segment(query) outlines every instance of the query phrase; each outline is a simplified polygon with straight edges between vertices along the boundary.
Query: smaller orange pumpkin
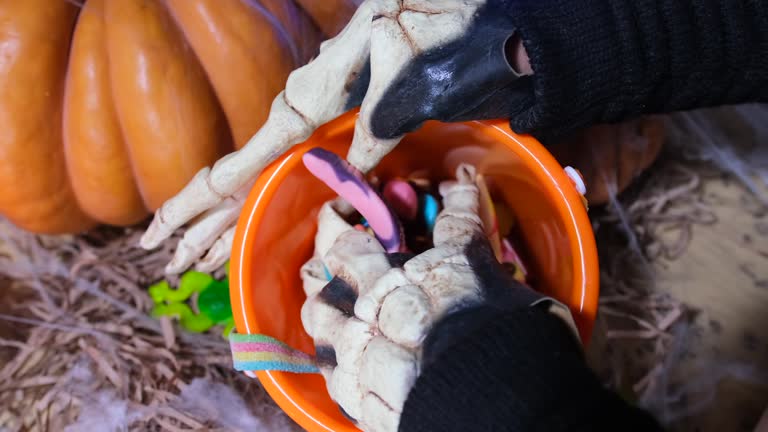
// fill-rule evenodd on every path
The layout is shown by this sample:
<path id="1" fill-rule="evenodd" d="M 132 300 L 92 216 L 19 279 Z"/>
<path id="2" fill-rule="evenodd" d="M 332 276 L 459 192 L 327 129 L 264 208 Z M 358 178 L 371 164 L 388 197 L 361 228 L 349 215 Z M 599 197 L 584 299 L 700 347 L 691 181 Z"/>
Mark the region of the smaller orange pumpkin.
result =
<path id="1" fill-rule="evenodd" d="M 629 187 L 638 176 L 653 164 L 661 152 L 665 138 L 664 120 L 657 116 L 647 116 L 616 124 L 598 125 L 578 131 L 549 149 L 561 164 L 578 168 L 582 174 L 587 187 L 587 198 L 590 205 L 600 205 L 608 202 L 612 193 L 619 193 Z"/>

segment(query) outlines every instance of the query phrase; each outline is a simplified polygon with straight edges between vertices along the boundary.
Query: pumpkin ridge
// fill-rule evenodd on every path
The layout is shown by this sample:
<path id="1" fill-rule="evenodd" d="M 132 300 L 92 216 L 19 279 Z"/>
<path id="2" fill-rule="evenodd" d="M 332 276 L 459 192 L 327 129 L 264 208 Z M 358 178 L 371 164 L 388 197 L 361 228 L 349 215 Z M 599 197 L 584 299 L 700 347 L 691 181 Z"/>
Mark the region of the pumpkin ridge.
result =
<path id="1" fill-rule="evenodd" d="M 242 148 L 266 121 L 273 100 L 283 88 L 289 74 L 296 66 L 279 31 L 264 13 L 265 7 L 254 8 L 253 2 L 240 0 L 165 0 L 168 10 L 201 65 L 223 111 L 234 141 L 234 149 Z"/>
<path id="2" fill-rule="evenodd" d="M 199 170 L 212 164 L 227 151 L 232 140 L 223 110 L 200 62 L 163 2 L 143 0 L 110 0 L 107 4 L 105 18 L 109 24 L 106 34 L 113 96 L 116 110 L 139 191 L 147 208 L 153 212 L 168 199 L 180 191 Z"/>
<path id="3" fill-rule="evenodd" d="M 63 118 L 64 148 L 72 186 L 79 205 L 87 214 L 101 223 L 122 226 L 135 224 L 147 217 L 148 213 L 136 184 L 136 176 L 127 151 L 125 137 L 115 111 L 105 37 L 104 0 L 90 0 L 81 8 L 70 49 L 70 55 L 66 79 Z"/>
<path id="4" fill-rule="evenodd" d="M 288 34 L 290 39 L 296 43 L 296 47 L 297 55 L 294 62 L 294 68 L 297 68 L 305 64 L 319 52 L 319 45 L 327 36 L 320 28 L 311 16 L 307 10 L 294 0 L 243 0 L 250 3 L 255 2 L 259 2 L 262 7 L 268 10 L 281 24 Z"/>
<path id="5" fill-rule="evenodd" d="M 260 12 L 274 28 L 276 28 L 281 36 L 289 47 L 291 52 L 291 55 L 293 59 L 294 67 L 299 67 L 302 62 L 297 42 L 293 36 L 289 34 L 288 30 L 284 24 L 268 9 L 258 1 L 242 0 L 248 5 L 250 5 Z M 286 2 L 291 0 L 282 0 Z"/>
<path id="6" fill-rule="evenodd" d="M 0 30 L 9 40 L 4 44 L 2 54 L 5 60 L 0 83 L 0 153 L 4 159 L 0 171 L 0 183 L 4 186 L 0 199 L 0 212 L 15 225 L 32 232 L 50 234 L 78 231 L 92 227 L 94 222 L 76 205 L 67 172 L 61 142 L 61 115 L 63 107 L 64 76 L 71 33 L 78 15 L 75 7 L 65 3 L 52 3 L 44 0 L 0 3 Z"/>

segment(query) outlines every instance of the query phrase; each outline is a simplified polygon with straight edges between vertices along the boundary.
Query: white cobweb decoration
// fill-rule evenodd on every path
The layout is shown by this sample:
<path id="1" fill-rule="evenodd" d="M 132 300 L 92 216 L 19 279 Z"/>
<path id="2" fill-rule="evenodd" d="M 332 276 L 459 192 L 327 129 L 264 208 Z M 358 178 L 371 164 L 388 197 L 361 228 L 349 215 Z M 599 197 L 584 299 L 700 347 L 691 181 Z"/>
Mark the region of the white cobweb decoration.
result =
<path id="1" fill-rule="evenodd" d="M 694 324 L 697 312 L 669 294 L 656 289 L 654 263 L 658 260 L 674 261 L 686 252 L 695 228 L 717 223 L 717 217 L 703 191 L 702 184 L 707 177 L 726 176 L 740 182 L 749 193 L 743 198 L 744 210 L 757 213 L 768 211 L 768 108 L 764 105 L 744 105 L 676 113 L 665 117 L 668 138 L 662 155 L 643 180 L 619 197 L 614 193 L 608 206 L 600 213 L 593 212 L 593 224 L 601 253 L 601 295 L 597 328 L 601 347 L 590 353 L 606 383 L 640 406 L 649 410 L 667 427 L 711 409 L 722 379 L 729 378 L 751 384 L 768 386 L 768 369 L 760 369 L 756 365 L 723 359 L 715 353 L 697 359 L 692 368 L 688 349 L 701 336 Z M 681 365 L 686 362 L 685 376 L 681 378 Z"/>

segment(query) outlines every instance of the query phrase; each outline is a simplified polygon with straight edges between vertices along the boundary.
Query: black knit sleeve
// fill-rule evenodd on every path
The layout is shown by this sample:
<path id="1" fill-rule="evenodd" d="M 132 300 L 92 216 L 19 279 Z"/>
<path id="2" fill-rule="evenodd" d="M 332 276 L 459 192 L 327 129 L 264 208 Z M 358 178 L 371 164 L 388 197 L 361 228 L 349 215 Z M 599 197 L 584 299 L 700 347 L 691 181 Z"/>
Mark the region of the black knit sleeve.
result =
<path id="1" fill-rule="evenodd" d="M 617 395 L 604 388 L 585 363 L 578 342 L 567 327 L 559 318 L 535 307 L 531 307 L 505 312 L 488 306 L 475 309 L 468 313 L 451 316 L 434 328 L 431 332 L 460 334 L 450 347 L 441 346 L 438 351 L 426 341 L 423 369 L 407 399 L 401 416 L 399 432 L 503 431 L 516 432 L 638 431 L 649 432 L 662 430 L 652 417 L 643 411 L 627 404 Z"/>
<path id="2" fill-rule="evenodd" d="M 556 138 L 571 130 L 593 124 L 615 122 L 642 114 L 671 112 L 721 105 L 768 101 L 768 2 L 752 0 L 507 0 L 503 4 L 522 38 L 534 72 L 532 103 L 510 119 L 511 127 L 518 132 L 531 133 L 541 138 Z"/>

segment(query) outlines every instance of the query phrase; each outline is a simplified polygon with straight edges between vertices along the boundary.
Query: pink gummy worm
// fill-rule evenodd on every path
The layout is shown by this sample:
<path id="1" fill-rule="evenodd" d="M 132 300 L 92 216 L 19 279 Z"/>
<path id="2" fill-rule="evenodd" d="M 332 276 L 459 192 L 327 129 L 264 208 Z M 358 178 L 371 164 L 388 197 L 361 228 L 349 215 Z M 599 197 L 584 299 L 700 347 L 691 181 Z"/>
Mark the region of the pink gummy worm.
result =
<path id="1" fill-rule="evenodd" d="M 340 196 L 347 201 L 366 219 L 387 252 L 400 252 L 401 245 L 399 224 L 389 208 L 380 197 L 363 178 L 362 174 L 353 167 L 334 154 L 316 147 L 303 155 L 303 163 L 312 174 L 326 184 Z"/>

